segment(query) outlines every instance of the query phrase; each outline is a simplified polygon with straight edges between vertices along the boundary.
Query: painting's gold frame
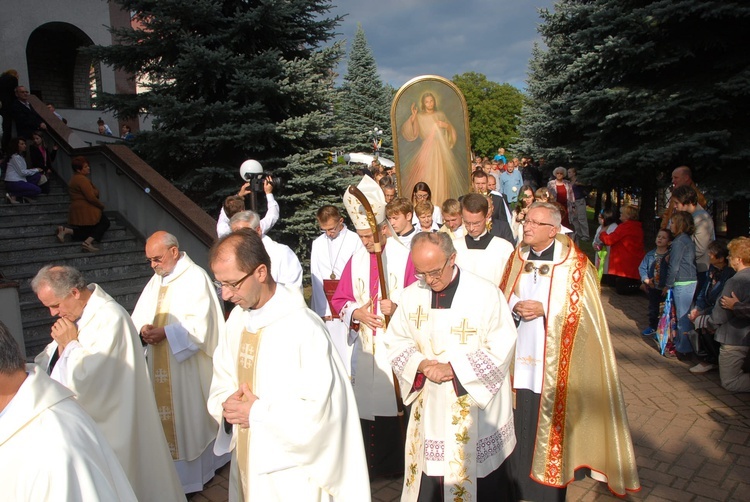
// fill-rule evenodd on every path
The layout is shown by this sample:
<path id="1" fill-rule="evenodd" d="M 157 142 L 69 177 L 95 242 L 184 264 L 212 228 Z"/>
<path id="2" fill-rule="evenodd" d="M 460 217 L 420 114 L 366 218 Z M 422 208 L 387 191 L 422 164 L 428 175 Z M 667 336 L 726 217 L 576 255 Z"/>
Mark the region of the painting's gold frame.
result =
<path id="1" fill-rule="evenodd" d="M 455 198 L 470 191 L 472 174 L 469 122 L 468 110 L 465 99 L 459 88 L 451 81 L 443 77 L 435 75 L 423 75 L 412 79 L 407 82 L 399 89 L 394 98 L 391 108 L 391 122 L 393 137 L 395 169 L 397 178 L 397 186 L 399 195 L 410 199 L 412 194 L 403 192 L 402 180 L 405 179 L 403 151 L 400 144 L 404 140 L 400 134 L 400 129 L 410 112 L 410 103 L 418 101 L 417 97 L 426 92 L 433 92 L 441 103 L 440 107 L 455 126 L 459 139 L 453 148 L 454 152 L 463 152 L 456 155 L 466 165 L 461 174 L 465 183 L 465 187 L 457 187 L 450 195 Z M 458 127 L 459 121 L 464 127 Z"/>

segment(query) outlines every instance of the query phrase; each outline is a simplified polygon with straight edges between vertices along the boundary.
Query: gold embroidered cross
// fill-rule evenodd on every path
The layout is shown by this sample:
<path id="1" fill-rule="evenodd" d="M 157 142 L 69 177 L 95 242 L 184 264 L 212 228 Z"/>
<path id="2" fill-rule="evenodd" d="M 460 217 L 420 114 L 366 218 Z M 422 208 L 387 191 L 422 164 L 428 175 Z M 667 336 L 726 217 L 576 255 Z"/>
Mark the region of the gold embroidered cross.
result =
<path id="1" fill-rule="evenodd" d="M 417 329 L 420 329 L 422 323 L 428 319 L 428 316 L 424 313 L 421 305 L 419 305 L 417 310 L 415 313 L 409 314 L 409 320 L 414 322 Z"/>
<path id="2" fill-rule="evenodd" d="M 451 334 L 456 334 L 460 335 L 460 344 L 467 344 L 467 336 L 473 335 L 477 335 L 477 329 L 468 327 L 468 321 L 465 317 L 459 326 L 451 328 Z"/>

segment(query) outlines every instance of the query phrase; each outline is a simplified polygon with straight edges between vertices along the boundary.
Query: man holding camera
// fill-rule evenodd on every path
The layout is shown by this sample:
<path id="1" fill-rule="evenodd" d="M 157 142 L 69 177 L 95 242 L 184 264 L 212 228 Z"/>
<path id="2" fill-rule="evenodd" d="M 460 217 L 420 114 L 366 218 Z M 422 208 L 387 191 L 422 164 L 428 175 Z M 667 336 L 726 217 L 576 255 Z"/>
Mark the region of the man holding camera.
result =
<path id="1" fill-rule="evenodd" d="M 260 221 L 261 236 L 266 235 L 278 220 L 280 212 L 279 205 L 273 195 L 273 186 L 272 176 L 268 175 L 263 181 L 263 191 L 266 195 L 267 209 L 265 216 Z M 219 238 L 231 233 L 230 224 L 231 217 L 237 212 L 246 210 L 243 204 L 241 208 L 236 204 L 230 204 L 230 206 L 237 206 L 238 210 L 231 214 L 227 214 L 227 205 L 226 201 L 220 212 L 217 224 L 217 234 Z M 231 198 L 239 197 L 243 199 L 252 192 L 251 181 L 247 181 L 241 188 L 237 195 L 228 197 L 227 201 Z"/>

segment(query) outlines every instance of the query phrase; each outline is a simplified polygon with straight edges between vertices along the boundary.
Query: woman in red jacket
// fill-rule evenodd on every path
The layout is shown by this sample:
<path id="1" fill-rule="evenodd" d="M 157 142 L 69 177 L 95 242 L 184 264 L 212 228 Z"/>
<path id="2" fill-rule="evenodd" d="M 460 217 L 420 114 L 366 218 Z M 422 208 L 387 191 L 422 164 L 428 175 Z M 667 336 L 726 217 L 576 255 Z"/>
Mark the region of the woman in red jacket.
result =
<path id="1" fill-rule="evenodd" d="M 638 210 L 635 206 L 629 205 L 621 209 L 620 219 L 621 223 L 612 233 L 601 232 L 599 239 L 606 245 L 610 246 L 609 269 L 609 274 L 616 276 L 616 291 L 620 294 L 632 293 L 637 291 L 640 284 L 639 265 L 645 254 L 643 241 L 644 237 L 641 222 L 637 221 L 638 215 Z"/>

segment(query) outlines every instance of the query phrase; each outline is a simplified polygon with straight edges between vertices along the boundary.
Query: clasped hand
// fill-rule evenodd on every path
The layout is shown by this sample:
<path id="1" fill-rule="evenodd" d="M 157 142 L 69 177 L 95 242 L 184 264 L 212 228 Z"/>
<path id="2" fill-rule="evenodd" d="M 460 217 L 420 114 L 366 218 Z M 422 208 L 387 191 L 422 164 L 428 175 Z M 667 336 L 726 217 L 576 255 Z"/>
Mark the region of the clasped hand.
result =
<path id="1" fill-rule="evenodd" d="M 435 383 L 440 384 L 452 380 L 454 376 L 452 368 L 449 363 L 440 363 L 436 360 L 425 359 L 418 365 L 418 370 L 424 374 L 426 378 Z"/>
<path id="2" fill-rule="evenodd" d="M 541 302 L 534 300 L 523 300 L 516 303 L 513 309 L 524 321 L 528 321 L 545 316 L 544 309 Z"/>
<path id="3" fill-rule="evenodd" d="M 53 325 L 51 331 L 51 336 L 57 343 L 60 354 L 69 343 L 74 340 L 77 340 L 78 335 L 77 326 L 70 320 L 60 317 Z"/>
<path id="4" fill-rule="evenodd" d="M 223 410 L 223 416 L 229 424 L 238 424 L 242 428 L 248 428 L 250 412 L 252 406 L 259 398 L 251 392 L 247 383 L 242 383 L 239 389 L 233 394 L 222 404 Z"/>

